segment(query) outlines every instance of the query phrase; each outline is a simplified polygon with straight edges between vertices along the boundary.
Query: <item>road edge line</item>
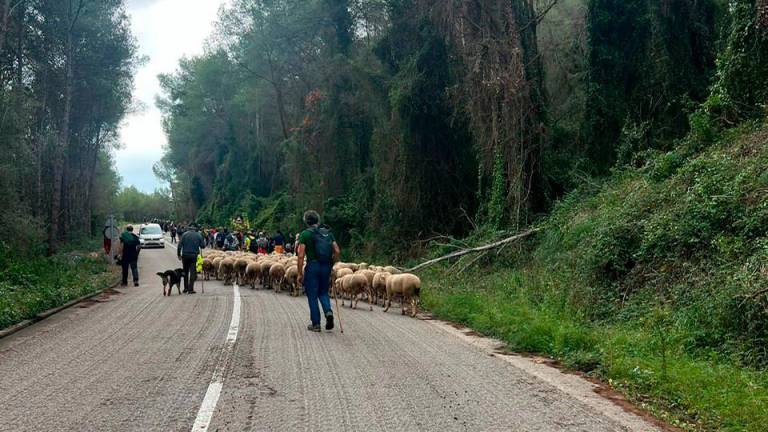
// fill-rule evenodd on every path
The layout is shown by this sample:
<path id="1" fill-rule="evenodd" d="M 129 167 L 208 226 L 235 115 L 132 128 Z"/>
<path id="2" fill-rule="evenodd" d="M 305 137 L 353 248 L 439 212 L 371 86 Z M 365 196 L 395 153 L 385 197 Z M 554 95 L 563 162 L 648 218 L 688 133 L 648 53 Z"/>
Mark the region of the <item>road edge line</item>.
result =
<path id="1" fill-rule="evenodd" d="M 208 430 L 214 414 L 221 392 L 223 388 L 224 376 L 232 355 L 239 331 L 239 326 L 241 311 L 241 300 L 238 283 L 233 284 L 233 307 L 232 316 L 221 356 L 215 368 L 205 395 L 197 414 L 191 430 L 194 432 L 204 432 Z"/>

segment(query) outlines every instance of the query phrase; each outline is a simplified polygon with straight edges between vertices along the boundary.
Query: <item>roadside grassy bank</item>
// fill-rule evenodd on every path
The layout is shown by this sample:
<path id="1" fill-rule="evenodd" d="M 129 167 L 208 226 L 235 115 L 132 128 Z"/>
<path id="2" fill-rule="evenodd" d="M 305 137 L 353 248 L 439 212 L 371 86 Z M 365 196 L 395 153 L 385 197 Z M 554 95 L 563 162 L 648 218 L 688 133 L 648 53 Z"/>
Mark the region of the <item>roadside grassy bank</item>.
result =
<path id="1" fill-rule="evenodd" d="M 15 254 L 4 245 L 0 243 L 0 330 L 30 318 L 49 309 L 57 307 L 82 296 L 107 287 L 118 281 L 118 276 L 113 267 L 98 253 L 78 252 L 73 249 L 51 257 L 37 256 L 23 256 Z M 79 245 L 79 250 L 95 250 L 99 247 L 95 242 L 85 245 Z"/>
<path id="2" fill-rule="evenodd" d="M 712 352 L 708 355 L 692 353 L 686 349 L 684 338 L 692 336 L 679 327 L 682 323 L 673 324 L 665 313 L 651 313 L 632 322 L 599 323 L 591 322 L 582 311 L 570 306 L 562 294 L 540 291 L 546 286 L 548 277 L 529 273 L 530 269 L 520 271 L 498 268 L 459 274 L 444 270 L 432 271 L 424 280 L 428 281 L 422 296 L 423 306 L 439 318 L 463 324 L 483 334 L 497 338 L 507 343 L 511 351 L 542 354 L 560 360 L 567 368 L 583 371 L 607 382 L 637 404 L 672 424 L 691 430 L 764 431 L 768 420 L 768 373 L 764 370 L 746 367 L 719 353 Z"/>
<path id="3" fill-rule="evenodd" d="M 441 318 L 458 322 L 508 343 L 511 350 L 544 354 L 560 360 L 568 367 L 593 374 L 625 393 L 629 398 L 669 422 L 691 430 L 764 431 L 768 422 L 768 247 L 768 127 L 753 125 L 730 132 L 709 149 L 692 151 L 684 146 L 674 152 L 652 155 L 642 168 L 619 171 L 603 184 L 592 185 L 565 198 L 540 225 L 542 232 L 528 243 L 489 254 L 475 266 L 461 271 L 474 257 L 429 270 L 424 276 L 423 306 Z"/>

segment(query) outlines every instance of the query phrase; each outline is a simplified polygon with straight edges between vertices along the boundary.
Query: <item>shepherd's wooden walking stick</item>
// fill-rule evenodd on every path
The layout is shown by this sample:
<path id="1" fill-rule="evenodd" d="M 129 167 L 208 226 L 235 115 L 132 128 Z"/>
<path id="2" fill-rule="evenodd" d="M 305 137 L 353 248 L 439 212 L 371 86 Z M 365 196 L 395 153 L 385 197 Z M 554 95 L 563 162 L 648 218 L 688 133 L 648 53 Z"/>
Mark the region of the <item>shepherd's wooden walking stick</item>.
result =
<path id="1" fill-rule="evenodd" d="M 340 332 L 342 334 L 344 333 L 341 316 L 341 309 L 339 308 L 338 301 L 337 291 L 335 287 L 332 287 L 333 290 L 335 303 L 338 316 L 338 320 L 339 324 Z"/>

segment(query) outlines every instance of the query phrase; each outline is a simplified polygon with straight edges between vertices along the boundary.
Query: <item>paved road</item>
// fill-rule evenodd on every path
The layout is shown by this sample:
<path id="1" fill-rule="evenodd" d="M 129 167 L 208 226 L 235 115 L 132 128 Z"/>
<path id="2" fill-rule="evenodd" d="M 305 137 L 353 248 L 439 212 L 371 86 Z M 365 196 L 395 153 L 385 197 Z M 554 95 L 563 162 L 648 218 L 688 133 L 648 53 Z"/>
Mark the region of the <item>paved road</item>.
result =
<path id="1" fill-rule="evenodd" d="M 205 405 L 211 410 L 209 430 L 310 431 L 598 431 L 654 430 L 652 426 L 606 402 L 578 394 L 590 385 L 567 383 L 575 377 L 550 379 L 491 354 L 487 349 L 437 323 L 400 316 L 399 311 L 342 310 L 346 333 L 308 333 L 305 300 L 248 288 L 237 289 L 217 282 L 206 283 L 205 294 L 164 298 L 155 272 L 179 266 L 171 249 L 142 251 L 140 265 L 143 279 L 140 288 L 130 287 L 65 311 L 0 341 L 0 431 L 189 431 L 196 423 L 206 425 Z M 241 299 L 239 320 L 232 321 L 236 291 Z M 210 386 L 212 378 L 224 386 Z"/>

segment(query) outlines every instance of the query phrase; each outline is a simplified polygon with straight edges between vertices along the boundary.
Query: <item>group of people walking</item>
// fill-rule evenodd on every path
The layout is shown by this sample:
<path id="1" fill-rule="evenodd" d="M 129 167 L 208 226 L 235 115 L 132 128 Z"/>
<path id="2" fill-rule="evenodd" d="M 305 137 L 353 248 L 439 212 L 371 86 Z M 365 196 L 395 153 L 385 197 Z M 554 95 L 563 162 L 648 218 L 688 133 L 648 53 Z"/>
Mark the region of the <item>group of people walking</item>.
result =
<path id="1" fill-rule="evenodd" d="M 203 235 L 207 239 L 206 246 L 217 249 L 228 251 L 246 251 L 259 254 L 266 254 L 275 253 L 280 254 L 293 252 L 295 242 L 292 235 L 286 237 L 279 229 L 274 235 L 267 235 L 264 231 L 258 232 L 251 230 L 250 232 L 232 231 L 226 228 L 221 228 L 217 229 L 205 229 Z"/>
<path id="2" fill-rule="evenodd" d="M 235 251 L 248 251 L 259 254 L 296 252 L 298 259 L 298 273 L 297 282 L 303 285 L 307 294 L 310 316 L 309 331 L 321 332 L 321 309 L 326 322 L 325 329 L 330 330 L 334 328 L 334 318 L 330 298 L 330 276 L 333 263 L 339 260 L 341 251 L 329 227 L 320 224 L 320 216 L 316 211 L 308 210 L 302 218 L 307 228 L 295 236 L 286 236 L 279 230 L 270 237 L 261 232 L 252 231 L 244 234 L 238 231 L 232 232 L 225 228 L 201 230 L 199 226 L 193 223 L 186 227 L 170 223 L 159 223 L 165 232 L 169 232 L 173 243 L 177 243 L 177 258 L 182 262 L 184 293 L 195 294 L 194 284 L 197 278 L 197 261 L 207 247 Z M 139 286 L 139 276 L 137 263 L 141 247 L 140 239 L 134 232 L 133 226 L 129 225 L 120 237 L 119 263 L 122 267 L 122 285 L 126 287 L 128 280 L 128 269 L 132 272 L 134 286 Z"/>
<path id="3" fill-rule="evenodd" d="M 269 235 L 262 231 L 230 229 L 222 227 L 218 228 L 203 228 L 197 227 L 196 230 L 201 234 L 206 248 L 212 248 L 229 251 L 247 251 L 264 254 L 277 253 L 293 253 L 295 249 L 295 243 L 298 237 L 291 234 L 286 236 L 279 229 L 274 235 Z M 192 225 L 187 226 L 173 222 L 162 222 L 158 222 L 165 233 L 169 234 L 172 244 L 176 244 L 187 231 L 191 229 Z"/>

